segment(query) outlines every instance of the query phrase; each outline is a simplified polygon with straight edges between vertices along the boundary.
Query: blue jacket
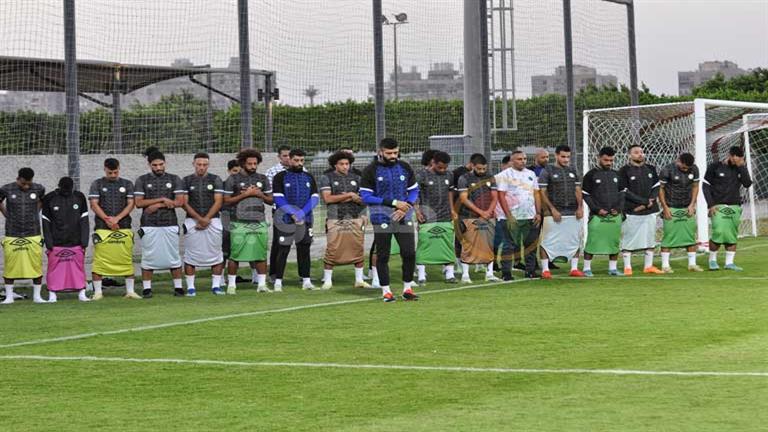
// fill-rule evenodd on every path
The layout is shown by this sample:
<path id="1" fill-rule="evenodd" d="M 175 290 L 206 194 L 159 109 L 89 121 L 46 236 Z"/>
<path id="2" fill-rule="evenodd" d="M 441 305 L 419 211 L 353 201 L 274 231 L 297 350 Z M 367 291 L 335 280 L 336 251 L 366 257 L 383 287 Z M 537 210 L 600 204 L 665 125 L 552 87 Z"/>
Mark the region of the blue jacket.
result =
<path id="1" fill-rule="evenodd" d="M 412 205 L 418 201 L 419 189 L 413 170 L 406 162 L 398 160 L 395 164 L 388 166 L 377 160 L 368 165 L 362 172 L 360 194 L 364 203 L 370 207 L 370 219 L 373 224 L 386 224 L 391 223 L 391 216 L 394 210 L 393 201 L 405 201 Z M 405 219 L 410 218 L 411 211 Z"/>
<path id="2" fill-rule="evenodd" d="M 272 187 L 274 200 L 278 210 L 278 214 L 282 214 L 282 219 L 284 223 L 290 224 L 294 223 L 292 216 L 296 216 L 299 220 L 311 225 L 313 221 L 312 209 L 319 204 L 319 198 L 318 189 L 314 177 L 306 171 L 296 172 L 285 170 L 275 175 Z"/>

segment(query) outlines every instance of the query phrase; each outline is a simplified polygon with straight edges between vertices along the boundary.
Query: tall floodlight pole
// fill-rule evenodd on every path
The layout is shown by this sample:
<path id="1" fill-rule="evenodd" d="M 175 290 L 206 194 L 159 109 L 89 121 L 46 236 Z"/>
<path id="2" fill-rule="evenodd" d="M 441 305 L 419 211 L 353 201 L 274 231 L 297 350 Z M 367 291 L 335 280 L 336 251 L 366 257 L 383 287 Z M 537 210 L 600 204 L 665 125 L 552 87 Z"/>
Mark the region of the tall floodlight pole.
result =
<path id="1" fill-rule="evenodd" d="M 68 176 L 72 178 L 76 189 L 80 190 L 80 160 L 79 137 L 79 106 L 77 76 L 76 49 L 76 31 L 75 0 L 63 0 L 64 12 L 65 69 L 64 71 L 65 89 L 66 121 L 67 128 L 66 137 L 68 160 Z"/>
<path id="2" fill-rule="evenodd" d="M 250 69 L 249 32 L 248 5 L 248 0 L 238 0 L 238 17 L 239 39 L 240 86 L 241 118 L 241 147 L 245 148 L 252 147 L 252 117 Z"/>
<path id="3" fill-rule="evenodd" d="M 572 33 L 571 0 L 563 0 L 564 43 L 565 56 L 566 82 L 566 103 L 567 125 L 567 140 L 568 144 L 572 149 L 576 148 L 575 104 L 575 95 L 573 71 L 573 50 Z"/>
<path id="4" fill-rule="evenodd" d="M 397 29 L 398 25 L 408 24 L 406 13 L 399 13 L 394 16 L 396 21 L 392 22 L 385 16 L 382 15 L 381 22 L 384 25 L 392 26 L 393 30 L 394 74 L 394 97 L 395 101 L 399 100 L 399 75 L 398 52 Z"/>
<path id="5" fill-rule="evenodd" d="M 386 135 L 385 114 L 384 85 L 383 37 L 382 18 L 382 4 L 381 0 L 372 0 L 373 20 L 374 63 L 374 103 L 375 111 L 376 149 L 381 141 Z"/>
<path id="6" fill-rule="evenodd" d="M 484 152 L 486 137 L 486 123 L 490 120 L 487 112 L 488 78 L 487 71 L 484 75 L 484 60 L 486 66 L 488 53 L 487 36 L 483 38 L 483 28 L 482 21 L 488 19 L 483 5 L 486 0 L 464 0 L 464 17 L 463 28 L 464 50 L 464 86 L 463 105 L 464 135 L 470 138 L 469 148 L 465 148 L 465 154 Z M 482 45 L 484 40 L 487 45 Z"/>

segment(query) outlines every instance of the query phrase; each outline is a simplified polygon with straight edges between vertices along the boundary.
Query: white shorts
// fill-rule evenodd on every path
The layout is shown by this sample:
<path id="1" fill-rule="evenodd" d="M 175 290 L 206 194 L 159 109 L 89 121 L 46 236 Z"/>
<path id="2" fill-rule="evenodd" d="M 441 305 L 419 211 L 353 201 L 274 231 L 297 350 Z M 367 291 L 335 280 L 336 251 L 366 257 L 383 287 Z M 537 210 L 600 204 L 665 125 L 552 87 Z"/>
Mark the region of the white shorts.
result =
<path id="1" fill-rule="evenodd" d="M 655 248 L 657 243 L 656 239 L 657 223 L 657 213 L 647 215 L 628 215 L 622 225 L 622 236 L 621 249 L 625 251 L 632 251 L 650 249 Z"/>
<path id="2" fill-rule="evenodd" d="M 180 268 L 182 264 L 179 254 L 179 226 L 166 226 L 164 227 L 141 227 L 140 232 L 142 255 L 141 268 L 149 270 L 162 270 Z"/>
<path id="3" fill-rule="evenodd" d="M 222 241 L 223 229 L 220 218 L 213 218 L 206 229 L 201 230 L 195 229 L 196 221 L 191 218 L 186 218 L 184 222 L 184 263 L 197 267 L 209 267 L 223 263 Z"/>
<path id="4" fill-rule="evenodd" d="M 569 259 L 574 258 L 577 254 L 582 244 L 583 234 L 583 219 L 578 219 L 573 215 L 569 216 L 562 216 L 561 220 L 558 224 L 551 216 L 546 216 L 543 221 L 542 230 L 542 237 L 541 248 L 546 252 L 549 259 L 553 259 L 561 257 Z"/>

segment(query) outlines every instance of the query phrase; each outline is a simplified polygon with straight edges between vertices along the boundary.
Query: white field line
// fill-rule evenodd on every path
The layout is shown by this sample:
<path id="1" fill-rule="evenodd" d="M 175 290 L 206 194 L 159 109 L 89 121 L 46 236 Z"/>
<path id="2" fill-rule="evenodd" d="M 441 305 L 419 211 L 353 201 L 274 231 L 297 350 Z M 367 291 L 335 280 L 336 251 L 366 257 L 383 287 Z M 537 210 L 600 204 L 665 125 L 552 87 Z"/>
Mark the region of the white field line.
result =
<path id="1" fill-rule="evenodd" d="M 413 371 L 475 373 L 520 374 L 565 374 L 588 375 L 631 376 L 664 376 L 687 377 L 768 377 L 768 372 L 756 372 L 746 371 L 742 372 L 724 371 L 675 371 L 653 370 L 609 369 L 567 368 L 559 369 L 486 367 L 434 366 L 410 365 L 362 364 L 352 364 L 321 362 L 270 362 L 266 361 L 256 362 L 195 359 L 149 358 L 98 357 L 94 356 L 52 356 L 30 355 L 6 355 L 0 356 L 0 360 L 24 360 L 58 362 L 114 362 L 118 363 L 171 364 L 216 366 L 253 367 L 317 368 L 340 369 Z"/>
<path id="2" fill-rule="evenodd" d="M 374 301 L 380 301 L 380 297 L 369 297 L 356 299 L 312 304 L 265 310 L 255 311 L 208 317 L 182 321 L 178 321 L 142 326 L 107 331 L 86 333 L 50 338 L 25 341 L 0 345 L 0 349 L 10 348 L 84 339 L 99 336 L 106 336 L 145 331 L 225 320 L 263 315 L 274 314 L 326 307 Z M 465 290 L 486 287 L 502 284 L 508 284 L 529 281 L 531 279 L 517 279 L 509 282 L 492 282 L 480 284 L 467 285 L 429 291 L 423 291 L 418 294 L 422 295 L 433 294 Z"/>

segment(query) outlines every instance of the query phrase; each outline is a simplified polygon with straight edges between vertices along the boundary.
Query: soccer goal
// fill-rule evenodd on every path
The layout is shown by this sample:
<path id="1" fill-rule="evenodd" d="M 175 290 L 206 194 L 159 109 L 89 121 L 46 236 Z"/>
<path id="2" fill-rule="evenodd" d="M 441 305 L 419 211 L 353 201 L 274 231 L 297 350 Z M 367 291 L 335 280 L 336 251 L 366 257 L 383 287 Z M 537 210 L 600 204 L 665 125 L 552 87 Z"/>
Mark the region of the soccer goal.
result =
<path id="1" fill-rule="evenodd" d="M 613 146 L 617 151 L 615 169 L 625 164 L 629 147 L 637 142 L 644 147 L 647 161 L 659 169 L 675 160 L 679 154 L 686 152 L 693 153 L 703 179 L 707 165 L 713 161 L 724 159 L 730 146 L 742 146 L 745 150 L 747 165 L 754 182 L 753 187 L 743 193 L 742 201 L 744 208 L 740 236 L 753 236 L 768 234 L 768 104 L 746 102 L 697 99 L 690 102 L 624 107 L 583 111 L 583 168 L 585 172 L 595 166 L 597 152 L 604 146 Z M 701 245 L 709 240 L 706 202 L 700 192 L 697 205 L 698 238 Z"/>

